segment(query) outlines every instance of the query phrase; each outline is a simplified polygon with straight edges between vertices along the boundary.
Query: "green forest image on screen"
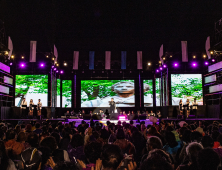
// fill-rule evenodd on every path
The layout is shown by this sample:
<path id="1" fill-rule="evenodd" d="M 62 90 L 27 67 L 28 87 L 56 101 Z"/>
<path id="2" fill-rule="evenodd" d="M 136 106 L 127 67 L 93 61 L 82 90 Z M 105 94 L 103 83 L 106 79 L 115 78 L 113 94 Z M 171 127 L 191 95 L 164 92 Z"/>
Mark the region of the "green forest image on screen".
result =
<path id="1" fill-rule="evenodd" d="M 144 107 L 152 107 L 153 105 L 153 81 L 151 80 L 143 80 L 143 85 L 144 101 Z"/>
<path id="2" fill-rule="evenodd" d="M 30 99 L 33 99 L 34 104 L 38 104 L 37 103 L 40 98 L 43 106 L 47 106 L 48 102 L 48 75 L 16 75 L 16 79 L 15 84 L 16 82 L 15 93 L 15 106 L 20 107 L 22 99 L 22 98 L 26 98 L 27 104 L 29 104 Z"/>
<path id="3" fill-rule="evenodd" d="M 191 104 L 194 100 L 195 97 L 199 105 L 203 105 L 202 83 L 202 75 L 200 74 L 172 74 L 171 77 L 171 87 L 172 101 L 172 105 L 179 105 L 180 98 L 185 103 L 188 98 Z"/>
<path id="4" fill-rule="evenodd" d="M 72 80 L 62 80 L 62 107 L 64 107 L 68 108 L 72 106 L 71 102 L 72 104 Z"/>
<path id="5" fill-rule="evenodd" d="M 109 107 L 109 100 L 110 102 L 112 97 L 114 100 L 117 104 L 116 103 L 116 107 L 135 107 L 135 95 L 134 84 L 134 80 L 81 80 L 81 107 Z"/>

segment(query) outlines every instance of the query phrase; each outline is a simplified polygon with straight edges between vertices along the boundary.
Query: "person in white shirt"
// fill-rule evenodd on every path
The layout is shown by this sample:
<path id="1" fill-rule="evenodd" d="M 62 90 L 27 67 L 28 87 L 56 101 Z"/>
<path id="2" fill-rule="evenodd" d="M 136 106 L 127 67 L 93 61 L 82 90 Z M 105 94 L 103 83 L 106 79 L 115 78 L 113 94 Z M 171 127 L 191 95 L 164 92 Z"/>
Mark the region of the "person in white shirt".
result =
<path id="1" fill-rule="evenodd" d="M 187 112 L 186 111 L 187 115 L 187 119 L 189 117 L 190 113 L 190 103 L 189 99 L 187 99 L 186 103 L 187 107 L 186 105 L 186 110 Z"/>
<path id="2" fill-rule="evenodd" d="M 31 116 L 32 117 L 33 115 L 33 111 L 34 107 L 33 109 L 34 102 L 33 104 L 33 99 L 30 99 L 29 108 L 29 116 Z"/>
<path id="3" fill-rule="evenodd" d="M 26 114 L 27 102 L 25 98 L 24 97 L 21 103 L 22 115 L 22 117 L 24 117 L 26 116 Z M 26 107 L 22 107 L 23 106 L 25 106 L 26 104 Z"/>
<path id="4" fill-rule="evenodd" d="M 192 106 L 193 114 L 197 116 L 197 108 L 198 102 L 196 101 L 196 97 L 192 103 Z"/>
<path id="5" fill-rule="evenodd" d="M 37 108 L 37 116 L 41 116 L 41 112 L 42 106 L 41 99 L 38 99 Z"/>

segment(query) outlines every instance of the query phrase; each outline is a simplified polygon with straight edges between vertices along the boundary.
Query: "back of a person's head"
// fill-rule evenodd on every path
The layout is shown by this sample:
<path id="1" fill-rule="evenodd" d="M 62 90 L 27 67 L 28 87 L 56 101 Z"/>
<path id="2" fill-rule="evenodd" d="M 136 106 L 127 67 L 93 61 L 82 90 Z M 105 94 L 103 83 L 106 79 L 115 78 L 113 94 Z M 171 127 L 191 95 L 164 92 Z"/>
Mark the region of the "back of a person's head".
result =
<path id="1" fill-rule="evenodd" d="M 49 147 L 50 148 L 52 152 L 57 149 L 57 143 L 54 137 L 53 136 L 49 136 L 45 138 L 41 141 L 40 146 L 43 147 Z"/>
<path id="2" fill-rule="evenodd" d="M 167 142 L 170 147 L 175 147 L 177 144 L 175 135 L 171 132 L 167 131 L 165 134 L 165 138 Z"/>
<path id="3" fill-rule="evenodd" d="M 125 134 L 123 130 L 124 129 L 118 129 L 116 136 L 117 139 L 125 139 Z"/>
<path id="4" fill-rule="evenodd" d="M 162 149 L 163 148 L 162 141 L 160 140 L 161 139 L 155 136 L 151 136 L 153 137 L 149 137 L 147 141 L 147 150 L 150 151 L 148 150 L 158 149 Z"/>
<path id="5" fill-rule="evenodd" d="M 218 136 L 220 135 L 219 131 L 215 130 L 214 130 L 211 135 L 211 136 L 213 140 L 213 141 L 217 141 Z"/>
<path id="6" fill-rule="evenodd" d="M 201 141 L 201 145 L 202 144 L 204 148 L 212 148 L 214 146 L 214 142 L 212 138 L 213 137 L 208 136 L 204 136 Z"/>
<path id="7" fill-rule="evenodd" d="M 109 132 L 105 129 L 101 129 L 100 132 L 100 137 L 103 139 L 108 139 L 109 137 Z"/>
<path id="8" fill-rule="evenodd" d="M 190 139 L 191 131 L 186 129 L 186 131 L 185 129 L 182 136 L 182 140 L 187 143 L 190 143 L 191 140 Z"/>
<path id="9" fill-rule="evenodd" d="M 19 132 L 17 139 L 18 142 L 22 142 L 26 141 L 26 136 L 25 132 Z"/>
<path id="10" fill-rule="evenodd" d="M 40 123 L 36 122 L 38 123 L 35 123 L 35 128 L 40 128 Z"/>
<path id="11" fill-rule="evenodd" d="M 130 120 L 130 125 L 133 125 L 134 124 L 133 120 Z"/>
<path id="12" fill-rule="evenodd" d="M 112 145 L 109 144 L 105 145 L 104 144 L 103 150 L 101 156 L 102 162 L 102 166 L 103 164 L 104 169 L 116 170 L 117 168 L 120 164 L 123 159 L 123 155 L 119 146 L 111 144 Z"/>
<path id="13" fill-rule="evenodd" d="M 155 127 L 153 126 L 151 126 L 148 130 L 148 134 L 153 135 L 156 133 L 157 133 L 157 131 Z"/>
<path id="14" fill-rule="evenodd" d="M 38 170 L 41 164 L 41 155 L 39 151 L 35 148 L 29 147 L 31 148 L 28 148 L 21 153 L 21 159 L 23 163 L 24 169 L 27 170 Z"/>
<path id="15" fill-rule="evenodd" d="M 98 142 L 89 142 L 91 143 L 87 143 L 84 148 L 84 152 L 87 159 L 90 163 L 94 163 L 95 164 L 97 159 L 101 157 L 100 156 L 102 151 L 102 144 Z"/>
<path id="16" fill-rule="evenodd" d="M 170 157 L 167 153 L 162 150 L 156 149 L 158 150 L 154 150 L 150 153 L 149 154 L 146 160 L 141 164 L 140 169 L 143 170 L 173 170 L 173 168 L 171 164 L 172 164 Z"/>
<path id="17" fill-rule="evenodd" d="M 194 142 L 190 143 L 186 148 L 186 154 L 188 155 L 190 162 L 195 163 L 197 163 L 197 156 L 199 152 L 199 151 L 203 149 L 203 147 L 200 143 Z"/>
<path id="18" fill-rule="evenodd" d="M 14 130 L 11 129 L 7 131 L 6 134 L 6 140 L 8 140 L 15 139 L 15 135 L 16 135 Z"/>
<path id="19" fill-rule="evenodd" d="M 205 149 L 201 149 L 203 150 L 199 151 L 197 158 L 197 162 L 198 164 L 199 170 L 217 170 L 218 167 L 220 163 L 220 158 L 218 154 L 212 149 L 211 148 L 207 148 Z"/>
<path id="20" fill-rule="evenodd" d="M 72 162 L 60 162 L 58 163 L 57 163 L 55 167 L 54 166 L 53 170 L 79 170 L 81 169 L 77 166 L 78 165 Z"/>
<path id="21" fill-rule="evenodd" d="M 58 146 L 60 142 L 60 137 L 59 133 L 55 132 L 53 132 L 53 134 L 52 132 L 50 136 L 54 137 L 56 140 Z"/>
<path id="22" fill-rule="evenodd" d="M 8 168 L 9 162 L 8 161 L 9 159 L 7 155 L 4 142 L 0 140 L 0 165 L 1 169 L 6 170 Z"/>
<path id="23" fill-rule="evenodd" d="M 38 139 L 38 135 L 35 133 L 30 133 L 27 138 L 27 141 L 31 147 L 38 147 L 39 142 Z"/>
<path id="24" fill-rule="evenodd" d="M 40 152 L 42 160 L 42 165 L 41 163 L 42 167 L 47 163 L 48 159 L 50 159 L 51 155 L 52 156 L 50 148 L 46 147 L 39 147 L 38 150 Z"/>
<path id="25" fill-rule="evenodd" d="M 221 147 L 222 145 L 222 134 L 220 134 L 217 139 L 217 140 L 220 144 Z"/>
<path id="26" fill-rule="evenodd" d="M 191 142 L 200 142 L 202 138 L 202 134 L 200 132 L 196 131 L 192 132 L 191 131 L 190 138 Z"/>
<path id="27" fill-rule="evenodd" d="M 85 145 L 84 144 L 84 140 L 83 136 L 79 134 L 77 134 L 73 135 L 73 136 L 70 143 L 74 149 L 75 148 L 81 146 Z"/>

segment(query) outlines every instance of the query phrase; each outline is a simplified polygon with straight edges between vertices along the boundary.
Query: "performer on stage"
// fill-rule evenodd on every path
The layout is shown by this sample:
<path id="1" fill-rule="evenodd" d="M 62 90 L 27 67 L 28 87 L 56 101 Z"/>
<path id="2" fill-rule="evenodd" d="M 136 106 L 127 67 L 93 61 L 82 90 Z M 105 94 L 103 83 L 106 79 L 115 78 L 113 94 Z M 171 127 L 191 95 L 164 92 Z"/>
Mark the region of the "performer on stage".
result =
<path id="1" fill-rule="evenodd" d="M 189 99 L 187 99 L 186 104 L 186 109 L 187 119 L 189 117 L 190 113 L 190 104 Z"/>
<path id="2" fill-rule="evenodd" d="M 23 98 L 22 102 L 21 102 L 22 116 L 23 118 L 26 117 L 26 114 L 27 102 L 25 98 Z M 22 107 L 22 106 L 26 105 L 26 107 Z"/>
<path id="3" fill-rule="evenodd" d="M 183 109 L 183 103 L 181 98 L 179 102 L 179 107 L 180 115 L 183 115 L 183 111 L 184 107 Z"/>
<path id="4" fill-rule="evenodd" d="M 33 99 L 30 99 L 29 108 L 29 116 L 33 117 L 33 111 L 34 107 L 33 109 L 34 102 L 33 104 Z"/>
<path id="5" fill-rule="evenodd" d="M 198 101 L 197 103 L 196 99 L 195 97 L 194 102 L 192 102 L 192 107 L 193 113 L 196 117 L 197 115 L 197 111 Z"/>
<path id="6" fill-rule="evenodd" d="M 41 99 L 38 99 L 37 108 L 37 116 L 41 117 L 41 112 L 42 106 Z"/>
<path id="7" fill-rule="evenodd" d="M 116 103 L 115 103 L 113 98 L 112 97 L 110 102 L 109 100 L 110 110 L 110 114 L 111 114 L 115 113 L 116 105 Z"/>

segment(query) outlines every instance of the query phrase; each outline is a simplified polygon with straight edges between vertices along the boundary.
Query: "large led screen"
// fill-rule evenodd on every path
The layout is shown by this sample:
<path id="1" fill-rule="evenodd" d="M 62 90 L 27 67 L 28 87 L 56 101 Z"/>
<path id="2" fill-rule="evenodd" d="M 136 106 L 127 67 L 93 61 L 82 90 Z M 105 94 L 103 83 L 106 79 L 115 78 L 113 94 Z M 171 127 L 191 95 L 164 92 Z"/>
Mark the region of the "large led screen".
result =
<path id="1" fill-rule="evenodd" d="M 156 80 L 155 84 L 156 82 L 156 106 L 160 106 L 160 78 L 156 78 L 155 82 Z"/>
<path id="2" fill-rule="evenodd" d="M 72 106 L 72 80 L 62 80 L 62 107 L 69 108 Z"/>
<path id="3" fill-rule="evenodd" d="M 60 107 L 60 81 L 62 80 L 58 79 L 57 80 L 57 107 Z"/>
<path id="4" fill-rule="evenodd" d="M 134 80 L 81 80 L 81 107 L 109 107 L 109 100 L 110 102 L 112 97 L 116 103 L 116 107 L 135 107 L 135 95 L 134 84 Z"/>
<path id="5" fill-rule="evenodd" d="M 144 107 L 152 107 L 153 105 L 153 81 L 151 80 L 143 80 L 143 85 L 144 101 Z"/>
<path id="6" fill-rule="evenodd" d="M 194 100 L 195 97 L 199 105 L 203 105 L 202 83 L 202 75 L 200 74 L 171 74 L 171 87 L 172 101 L 172 105 L 179 105 L 179 102 L 181 98 L 184 104 L 188 98 L 191 104 Z"/>
<path id="7" fill-rule="evenodd" d="M 30 99 L 33 99 L 34 104 L 37 104 L 39 98 L 40 100 L 41 98 L 42 106 L 47 106 L 48 102 L 48 75 L 16 75 L 16 80 L 15 85 L 16 83 L 15 90 L 15 106 L 20 107 L 22 99 L 25 98 L 26 98 L 27 103 L 29 106 Z"/>

